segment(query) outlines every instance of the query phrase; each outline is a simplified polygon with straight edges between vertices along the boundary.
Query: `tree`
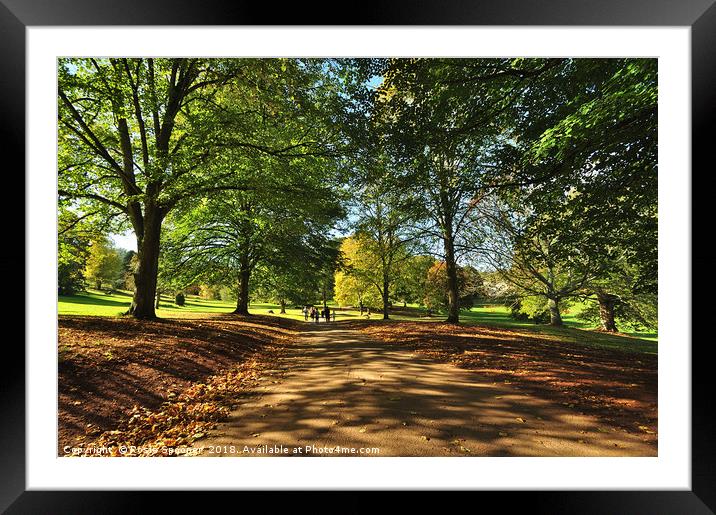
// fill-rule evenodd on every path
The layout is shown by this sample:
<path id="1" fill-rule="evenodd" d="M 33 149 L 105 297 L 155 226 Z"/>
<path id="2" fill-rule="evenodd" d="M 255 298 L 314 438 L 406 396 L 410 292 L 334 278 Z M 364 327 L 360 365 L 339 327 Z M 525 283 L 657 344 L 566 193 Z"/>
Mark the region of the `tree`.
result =
<path id="1" fill-rule="evenodd" d="M 112 217 L 104 216 L 103 210 L 98 210 L 83 212 L 72 201 L 60 201 L 58 207 L 58 294 L 63 295 L 71 295 L 79 291 L 85 290 L 85 271 L 92 241 L 97 240 L 106 242 L 105 234 L 112 232 L 117 227 L 116 222 Z"/>
<path id="2" fill-rule="evenodd" d="M 519 197 L 513 198 L 513 204 L 506 203 L 495 196 L 481 202 L 478 209 L 483 222 L 476 240 L 480 241 L 481 254 L 504 279 L 518 288 L 523 295 L 537 296 L 546 300 L 550 315 L 550 325 L 561 326 L 560 303 L 579 294 L 593 280 L 601 273 L 602 262 L 593 258 L 596 252 L 592 246 L 599 244 L 590 237 L 590 233 L 579 226 L 570 226 L 556 213 L 550 215 L 537 213 Z M 473 227 L 473 235 L 479 232 Z"/>
<path id="3" fill-rule="evenodd" d="M 335 275 L 335 299 L 340 306 L 359 306 L 361 316 L 366 307 L 377 306 L 381 304 L 381 298 L 379 294 L 372 283 L 369 283 L 354 275 L 349 274 L 344 271 L 338 270 Z"/>
<path id="4" fill-rule="evenodd" d="M 344 238 L 340 245 L 340 266 L 335 272 L 335 297 L 341 306 L 358 304 L 362 315 L 364 306 L 378 306 L 382 303 L 380 291 L 377 285 L 380 279 L 377 271 L 378 258 L 369 251 L 365 237 L 355 235 Z"/>
<path id="5" fill-rule="evenodd" d="M 580 318 L 598 323 L 602 331 L 613 332 L 618 331 L 617 321 L 637 328 L 653 329 L 657 327 L 658 321 L 657 296 L 657 285 L 645 282 L 640 266 L 629 264 L 623 256 L 616 262 L 612 262 L 604 274 L 590 283 L 585 290 L 585 295 L 592 304 L 579 314 Z"/>
<path id="6" fill-rule="evenodd" d="M 302 116 L 314 112 L 333 87 L 320 63 L 287 59 L 116 59 L 71 58 L 59 60 L 59 196 L 81 201 L 88 210 L 100 205 L 112 216 L 122 215 L 131 226 L 137 238 L 138 267 L 135 276 L 135 292 L 129 312 L 137 318 L 153 318 L 162 222 L 181 201 L 213 192 L 228 190 L 244 191 L 261 185 L 246 184 L 233 166 L 236 153 L 280 156 L 289 159 L 327 153 L 323 140 L 304 128 L 316 122 Z M 274 126 L 284 128 L 280 140 L 266 140 L 262 120 L 270 119 Z"/>
<path id="7" fill-rule="evenodd" d="M 139 318 L 153 318 L 161 225 L 166 215 L 178 201 L 193 193 L 186 187 L 193 172 L 207 160 L 206 148 L 197 141 L 187 142 L 192 136 L 190 112 L 197 101 L 203 102 L 213 89 L 236 75 L 226 62 L 192 59 L 78 59 L 60 59 L 58 92 L 59 98 L 60 196 L 101 204 L 128 217 L 137 239 L 139 264 L 135 277 L 135 292 L 129 312 Z"/>
<path id="8" fill-rule="evenodd" d="M 58 295 L 72 295 L 85 289 L 85 283 L 84 270 L 86 266 L 87 252 L 85 243 L 78 238 L 67 237 L 61 240 L 58 246 Z"/>
<path id="9" fill-rule="evenodd" d="M 410 211 L 401 205 L 400 198 L 388 181 L 374 180 L 372 184 L 360 192 L 358 204 L 359 218 L 357 222 L 357 243 L 363 256 L 352 256 L 349 273 L 358 273 L 368 280 L 377 288 L 381 298 L 383 315 L 383 319 L 389 319 L 390 296 L 394 289 L 399 269 L 409 256 L 409 245 L 413 238 L 406 230 L 411 215 Z"/>
<path id="10" fill-rule="evenodd" d="M 84 228 L 87 222 L 68 209 L 60 209 L 58 223 L 59 227 L 58 234 L 58 295 L 72 295 L 77 292 L 85 289 L 85 280 L 84 271 L 86 267 L 92 233 L 88 233 Z"/>
<path id="11" fill-rule="evenodd" d="M 280 306 L 280 313 L 285 315 L 287 303 L 306 305 L 315 301 L 315 294 L 318 289 L 316 278 L 309 275 L 308 271 L 300 267 L 287 267 L 275 268 L 260 266 L 256 271 L 255 286 L 254 290 L 259 298 L 277 302 Z"/>
<path id="12" fill-rule="evenodd" d="M 310 170 L 306 167 L 273 168 L 264 160 L 260 175 L 268 184 L 261 190 L 229 192 L 203 199 L 199 204 L 189 206 L 172 219 L 172 227 L 165 240 L 168 275 L 182 277 L 183 284 L 190 284 L 200 280 L 215 284 L 226 284 L 230 282 L 236 285 L 237 303 L 235 314 L 249 315 L 248 309 L 252 275 L 258 267 L 262 267 L 264 283 L 283 297 L 287 290 L 277 282 L 282 279 L 292 280 L 292 274 L 299 271 L 309 277 L 318 278 L 322 276 L 321 268 L 332 254 L 327 229 L 344 214 L 331 184 L 324 184 L 318 169 Z M 323 167 L 322 172 L 329 172 L 331 167 Z"/>
<path id="13" fill-rule="evenodd" d="M 333 295 L 333 282 L 325 279 L 327 275 L 332 275 L 336 265 L 337 251 L 334 241 L 328 238 L 323 234 L 307 234 L 302 238 L 289 237 L 274 240 L 271 250 L 257 268 L 255 290 L 260 298 L 277 301 L 281 307 L 281 313 L 285 313 L 286 303 L 301 304 L 313 304 L 320 294 L 326 303 L 328 295 Z"/>
<path id="14" fill-rule="evenodd" d="M 441 246 L 434 251 L 445 263 L 447 278 L 448 322 L 457 323 L 459 319 L 458 263 L 461 257 L 462 237 L 477 198 L 494 188 L 497 169 L 494 156 L 505 137 L 505 129 L 517 99 L 538 77 L 559 65 L 560 60 L 396 59 L 388 62 L 381 96 L 376 104 L 380 112 L 378 119 L 387 132 L 386 139 L 396 157 L 405 165 L 401 168 L 403 193 L 412 196 L 413 205 L 424 208 L 416 220 L 423 220 L 423 233 Z"/>
<path id="15" fill-rule="evenodd" d="M 123 281 L 123 287 L 128 290 L 132 291 L 135 289 L 134 276 L 137 270 L 139 261 L 136 251 L 130 250 L 123 255 L 123 271 L 122 275 Z"/>
<path id="16" fill-rule="evenodd" d="M 406 258 L 398 252 L 404 251 L 403 247 L 394 240 L 389 240 L 397 235 L 387 236 L 381 232 L 386 226 L 376 228 L 376 240 L 365 232 L 359 232 L 350 237 L 344 239 L 340 248 L 342 256 L 343 265 L 336 274 L 337 297 L 346 301 L 350 298 L 353 303 L 356 299 L 362 310 L 363 305 L 376 306 L 382 306 L 384 319 L 389 319 L 388 311 L 395 284 L 396 267 Z M 338 286 L 340 281 L 340 290 Z"/>
<path id="17" fill-rule="evenodd" d="M 436 261 L 427 272 L 425 283 L 425 294 L 423 302 L 428 309 L 432 311 L 449 309 L 448 285 L 447 267 L 445 262 Z M 458 285 L 459 305 L 461 309 L 470 309 L 473 305 L 474 298 L 481 290 L 482 283 L 476 270 L 471 267 L 458 267 L 457 273 L 458 281 Z"/>
<path id="18" fill-rule="evenodd" d="M 521 149 L 518 168 L 542 180 L 527 191 L 526 202 L 539 212 L 559 218 L 564 233 L 579 231 L 581 239 L 587 243 L 583 248 L 599 271 L 586 290 L 599 304 L 602 329 L 615 332 L 615 307 L 632 296 L 656 298 L 657 283 L 657 62 L 653 59 L 570 60 L 565 71 L 572 85 L 566 88 L 553 82 L 550 88 L 555 91 L 562 89 L 567 96 L 559 109 L 540 117 L 539 131 L 524 125 L 520 131 L 522 138 L 513 140 L 514 147 Z M 533 99 L 538 107 L 544 101 Z"/>
<path id="19" fill-rule="evenodd" d="M 102 239 L 97 238 L 92 241 L 89 250 L 85 272 L 85 275 L 88 280 L 92 281 L 97 289 L 101 289 L 103 284 L 109 284 L 112 288 L 121 277 L 123 266 L 122 258 L 120 254 L 117 250 L 106 238 Z"/>
<path id="20" fill-rule="evenodd" d="M 402 262 L 396 279 L 395 292 L 396 298 L 403 300 L 404 304 L 411 303 L 417 303 L 423 306 L 426 296 L 428 271 L 435 265 L 436 261 L 434 257 L 427 255 L 415 255 L 409 257 Z"/>

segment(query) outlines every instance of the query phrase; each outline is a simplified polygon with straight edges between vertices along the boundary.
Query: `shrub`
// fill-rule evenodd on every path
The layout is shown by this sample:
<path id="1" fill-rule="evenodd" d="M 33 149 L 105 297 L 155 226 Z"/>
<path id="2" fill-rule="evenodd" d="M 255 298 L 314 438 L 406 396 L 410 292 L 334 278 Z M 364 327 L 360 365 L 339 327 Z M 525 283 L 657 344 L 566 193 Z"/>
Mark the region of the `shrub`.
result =
<path id="1" fill-rule="evenodd" d="M 550 320 L 550 313 L 548 308 L 546 299 L 534 296 L 529 296 L 515 301 L 511 306 L 511 317 L 517 320 L 526 321 L 528 320 L 536 324 L 547 324 Z"/>
<path id="2" fill-rule="evenodd" d="M 180 306 L 184 306 L 185 304 L 185 298 L 184 294 L 180 292 L 176 295 L 175 300 L 176 305 Z"/>

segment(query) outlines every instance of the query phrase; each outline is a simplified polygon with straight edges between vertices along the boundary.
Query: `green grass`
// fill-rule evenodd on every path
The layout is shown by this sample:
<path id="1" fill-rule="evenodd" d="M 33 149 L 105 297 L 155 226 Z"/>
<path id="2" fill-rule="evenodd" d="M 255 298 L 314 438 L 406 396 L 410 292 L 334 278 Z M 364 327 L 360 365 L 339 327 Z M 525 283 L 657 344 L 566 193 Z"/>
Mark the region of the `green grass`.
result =
<path id="1" fill-rule="evenodd" d="M 58 314 L 63 315 L 111 316 L 120 316 L 128 310 L 131 303 L 132 295 L 129 291 L 117 291 L 110 295 L 98 290 L 89 289 L 88 291 L 71 296 L 58 296 Z M 160 307 L 157 311 L 157 315 L 161 317 L 180 317 L 193 314 L 210 313 L 229 313 L 236 308 L 235 302 L 202 299 L 196 296 L 186 296 L 186 305 L 181 307 L 174 304 L 173 299 L 165 295 L 160 301 Z"/>
<path id="2" fill-rule="evenodd" d="M 89 290 L 89 291 L 70 296 L 58 296 L 58 313 L 61 315 L 78 315 L 101 316 L 117 316 L 127 311 L 131 302 L 131 295 L 127 292 L 119 292 L 109 295 L 97 290 Z"/>
<path id="3" fill-rule="evenodd" d="M 559 328 L 543 325 L 538 325 L 528 321 L 518 321 L 510 317 L 509 307 L 498 305 L 480 305 L 461 313 L 461 322 L 466 323 L 527 330 L 540 335 L 555 336 L 566 342 L 579 343 L 603 348 L 629 350 L 637 352 L 656 353 L 658 337 L 657 332 L 624 332 L 633 338 L 585 330 L 593 328 L 577 317 L 581 306 L 573 305 L 563 316 L 565 327 Z M 118 316 L 127 311 L 131 302 L 131 293 L 126 291 L 118 291 L 110 295 L 98 290 L 90 290 L 73 296 L 60 296 L 58 300 L 58 314 L 63 315 Z M 174 305 L 173 298 L 163 297 L 156 315 L 163 317 L 184 317 L 212 313 L 230 313 L 236 308 L 235 301 L 208 300 L 187 294 L 185 306 Z M 425 310 L 413 305 L 403 308 L 396 304 L 396 311 L 390 315 L 392 320 L 401 320 L 429 322 L 439 322 L 445 319 L 444 315 L 436 314 L 429 318 L 425 317 Z M 280 314 L 280 305 L 268 303 L 252 303 L 249 309 L 251 313 L 274 316 L 296 320 L 304 320 L 301 309 L 288 306 L 286 314 Z M 362 319 L 358 309 L 337 309 L 336 321 Z M 370 319 L 377 321 L 382 320 L 382 313 L 372 313 Z M 328 306 L 334 309 L 338 306 L 331 301 Z"/>

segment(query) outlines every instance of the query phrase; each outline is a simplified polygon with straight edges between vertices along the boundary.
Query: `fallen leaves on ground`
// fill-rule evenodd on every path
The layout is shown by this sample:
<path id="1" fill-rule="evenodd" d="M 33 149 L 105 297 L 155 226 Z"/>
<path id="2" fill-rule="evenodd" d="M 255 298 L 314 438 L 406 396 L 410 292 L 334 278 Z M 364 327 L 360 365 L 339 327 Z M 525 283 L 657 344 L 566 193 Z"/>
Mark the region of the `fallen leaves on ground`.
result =
<path id="1" fill-rule="evenodd" d="M 573 410 L 598 417 L 604 423 L 646 437 L 650 443 L 656 444 L 657 422 L 657 356 L 606 349 L 562 341 L 555 335 L 548 335 L 521 329 L 397 321 L 355 327 L 373 337 L 430 358 L 474 371 L 495 384 L 505 384 L 517 389 L 533 392 Z M 505 396 L 497 395 L 495 399 L 503 400 Z"/>
<path id="2" fill-rule="evenodd" d="M 171 448 L 189 446 L 195 441 L 203 437 L 221 421 L 226 419 L 237 398 L 248 386 L 256 384 L 262 365 L 258 359 L 250 359 L 233 370 L 209 378 L 206 382 L 192 385 L 172 400 L 164 402 L 159 409 L 153 410 L 135 405 L 128 418 L 123 419 L 117 429 L 104 432 L 94 439 L 80 441 L 84 447 L 104 447 L 113 448 L 111 455 L 136 456 L 156 456 L 158 448 L 164 447 Z M 250 436 L 259 437 L 258 432 Z M 123 446 L 126 450 L 120 451 Z"/>
<path id="3" fill-rule="evenodd" d="M 258 382 L 296 335 L 292 328 L 256 317 L 249 318 L 224 317 L 196 320 L 173 320 L 141 321 L 121 318 L 77 317 L 59 317 L 59 343 L 61 350 L 59 372 L 60 401 L 59 420 L 60 428 L 59 455 L 65 445 L 86 448 L 111 448 L 111 455 L 142 456 L 156 455 L 156 447 L 186 447 L 204 436 L 227 416 L 240 394 Z M 112 361 L 105 358 L 109 351 L 113 356 Z"/>

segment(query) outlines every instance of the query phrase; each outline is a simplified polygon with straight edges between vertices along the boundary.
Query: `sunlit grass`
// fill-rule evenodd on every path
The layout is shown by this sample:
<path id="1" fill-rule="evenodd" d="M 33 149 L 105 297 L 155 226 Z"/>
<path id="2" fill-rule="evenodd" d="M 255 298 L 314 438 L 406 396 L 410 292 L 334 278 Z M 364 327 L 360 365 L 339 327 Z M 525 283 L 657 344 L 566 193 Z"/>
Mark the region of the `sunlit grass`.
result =
<path id="1" fill-rule="evenodd" d="M 88 291 L 71 296 L 58 296 L 58 314 L 63 315 L 108 316 L 120 316 L 129 309 L 132 297 L 131 291 L 116 291 L 110 295 L 98 290 L 89 289 Z M 163 295 L 160 300 L 160 307 L 157 311 L 158 317 L 182 317 L 193 314 L 212 313 L 229 313 L 235 309 L 235 302 L 203 299 L 197 296 L 186 296 L 186 302 L 184 306 L 178 306 L 174 303 L 174 299 Z"/>
<path id="2" fill-rule="evenodd" d="M 566 327 L 556 328 L 546 325 L 538 325 L 528 321 L 521 321 L 511 318 L 509 308 L 501 305 L 482 305 L 461 312 L 461 322 L 468 324 L 476 324 L 525 330 L 532 333 L 557 336 L 566 342 L 576 342 L 608 348 L 623 348 L 627 345 L 640 352 L 656 352 L 658 336 L 657 332 L 624 332 L 634 338 L 607 334 L 583 329 L 593 329 L 590 325 L 577 318 L 581 305 L 574 305 L 562 315 Z M 131 302 L 131 291 L 118 291 L 110 295 L 98 290 L 90 290 L 73 296 L 60 296 L 58 300 L 58 314 L 63 315 L 110 316 L 120 316 L 128 310 Z M 236 307 L 236 301 L 210 300 L 187 294 L 185 306 L 176 306 L 173 297 L 163 296 L 156 314 L 160 317 L 190 317 L 210 314 L 231 313 Z M 445 314 L 436 314 L 427 318 L 425 309 L 421 309 L 414 305 L 403 306 L 397 305 L 389 317 L 394 320 L 433 322 L 445 321 Z M 286 313 L 281 315 L 279 305 L 270 303 L 252 303 L 248 309 L 252 313 L 304 321 L 304 315 L 299 307 L 287 306 Z M 328 302 L 329 307 L 336 312 L 336 321 L 368 319 L 366 312 L 362 317 L 358 309 L 350 308 L 339 308 L 334 302 Z M 382 313 L 372 312 L 369 319 L 378 322 L 382 320 Z M 307 323 L 313 323 L 310 319 Z"/>

